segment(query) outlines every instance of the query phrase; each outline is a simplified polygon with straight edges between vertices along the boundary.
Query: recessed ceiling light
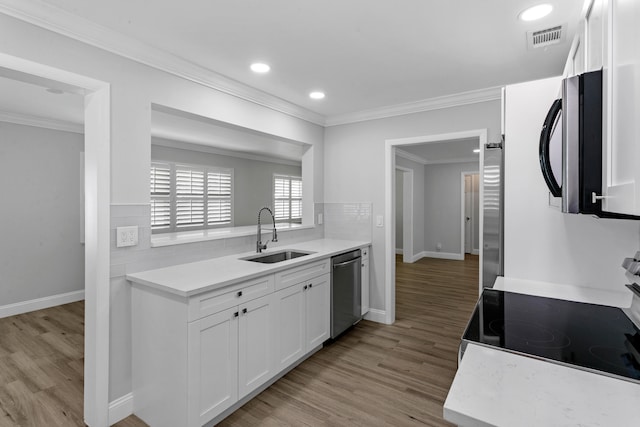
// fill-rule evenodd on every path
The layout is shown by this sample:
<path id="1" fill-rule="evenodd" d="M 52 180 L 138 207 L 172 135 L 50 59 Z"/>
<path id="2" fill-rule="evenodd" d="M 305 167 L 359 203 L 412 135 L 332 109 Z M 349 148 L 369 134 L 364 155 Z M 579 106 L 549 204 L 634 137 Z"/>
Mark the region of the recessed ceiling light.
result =
<path id="1" fill-rule="evenodd" d="M 317 100 L 325 98 L 325 93 L 320 91 L 314 91 L 309 94 L 309 97 Z"/>
<path id="2" fill-rule="evenodd" d="M 473 152 L 475 153 L 479 153 L 480 151 L 480 149 L 478 148 L 476 149 L 474 149 Z"/>
<path id="3" fill-rule="evenodd" d="M 519 14 L 519 18 L 523 21 L 532 21 L 540 19 L 548 15 L 553 9 L 552 5 L 548 4 L 541 4 L 529 8 L 525 10 Z"/>
<path id="4" fill-rule="evenodd" d="M 268 64 L 262 63 L 252 63 L 250 67 L 253 72 L 258 73 L 266 73 L 270 71 L 270 67 Z"/>

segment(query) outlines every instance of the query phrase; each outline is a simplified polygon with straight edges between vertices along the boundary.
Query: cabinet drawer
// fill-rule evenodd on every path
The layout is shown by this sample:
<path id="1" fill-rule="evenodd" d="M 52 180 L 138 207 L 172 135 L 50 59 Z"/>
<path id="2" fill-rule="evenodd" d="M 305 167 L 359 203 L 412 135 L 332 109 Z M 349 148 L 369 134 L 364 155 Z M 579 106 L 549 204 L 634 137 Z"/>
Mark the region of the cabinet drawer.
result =
<path id="1" fill-rule="evenodd" d="M 220 289 L 192 297 L 189 301 L 189 312 L 188 321 L 193 321 L 254 299 L 268 294 L 274 292 L 274 275 L 268 275 Z"/>
<path id="2" fill-rule="evenodd" d="M 275 284 L 276 290 L 283 289 L 326 273 L 330 272 L 330 259 L 324 259 L 324 260 L 313 262 L 297 267 L 286 270 L 275 274 Z"/>

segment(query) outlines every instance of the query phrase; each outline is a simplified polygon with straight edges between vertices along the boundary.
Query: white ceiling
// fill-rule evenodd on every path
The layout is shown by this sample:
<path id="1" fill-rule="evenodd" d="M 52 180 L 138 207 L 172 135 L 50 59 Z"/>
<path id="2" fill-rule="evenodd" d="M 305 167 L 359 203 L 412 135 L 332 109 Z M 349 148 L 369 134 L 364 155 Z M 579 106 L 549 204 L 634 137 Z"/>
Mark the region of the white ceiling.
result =
<path id="1" fill-rule="evenodd" d="M 400 2 L 388 0 L 327 0 L 323 1 L 259 0 L 228 1 L 216 0 L 156 0 L 152 2 L 140 0 L 89 1 L 85 0 L 42 0 L 47 4 L 163 50 L 196 64 L 327 117 L 406 103 L 561 74 L 578 21 L 584 0 L 544 0 L 554 6 L 553 14 L 536 22 L 526 23 L 517 19 L 519 12 L 539 1 L 531 0 L 404 0 Z M 550 47 L 527 50 L 526 32 L 568 23 L 564 42 Z M 268 62 L 273 69 L 267 75 L 257 75 L 248 70 L 249 64 L 257 60 Z M 307 95 L 313 89 L 323 89 L 328 96 L 322 101 L 311 101 Z"/>
<path id="2" fill-rule="evenodd" d="M 526 0 L 463 0 L 449 1 L 403 0 L 399 3 L 388 0 L 363 0 L 311 2 L 276 0 L 210 1 L 196 0 L 156 0 L 152 3 L 141 0 L 112 0 L 105 2 L 78 0 L 44 0 L 32 4 L 60 8 L 86 24 L 84 20 L 131 38 L 205 68 L 214 76 L 220 74 L 330 119 L 451 95 L 561 74 L 583 5 L 583 0 L 544 0 L 555 5 L 551 15 L 533 24 L 517 20 L 519 12 L 538 1 Z M 12 75 L 10 70 L 0 69 L 0 116 L 30 115 L 81 126 L 83 119 L 83 100 L 66 87 L 63 94 L 51 94 L 44 89 L 55 84 Z M 163 111 L 154 118 L 153 135 L 201 144 L 217 145 L 208 134 L 213 124 Z M 429 162 L 460 158 L 472 159 L 466 152 L 471 141 L 403 148 Z M 526 32 L 563 24 L 567 30 L 562 43 L 544 48 L 527 49 Z M 303 148 L 288 141 L 275 141 L 279 157 L 299 160 Z M 257 60 L 268 62 L 273 69 L 267 75 L 257 75 L 249 71 L 249 64 Z M 325 90 L 327 98 L 320 101 L 309 100 L 307 93 L 317 89 Z M 252 135 L 257 140 L 267 140 L 265 135 Z M 43 8 L 44 13 L 51 13 L 51 9 Z"/>

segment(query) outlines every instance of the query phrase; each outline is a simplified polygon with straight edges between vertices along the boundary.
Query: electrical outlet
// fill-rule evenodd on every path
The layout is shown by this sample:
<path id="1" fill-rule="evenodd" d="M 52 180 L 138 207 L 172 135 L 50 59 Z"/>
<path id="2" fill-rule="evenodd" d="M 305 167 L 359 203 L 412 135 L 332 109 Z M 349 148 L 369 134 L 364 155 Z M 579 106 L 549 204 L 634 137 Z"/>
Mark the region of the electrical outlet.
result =
<path id="1" fill-rule="evenodd" d="M 138 226 L 128 226 L 124 227 L 116 227 L 116 247 L 123 247 L 136 246 L 138 243 Z"/>

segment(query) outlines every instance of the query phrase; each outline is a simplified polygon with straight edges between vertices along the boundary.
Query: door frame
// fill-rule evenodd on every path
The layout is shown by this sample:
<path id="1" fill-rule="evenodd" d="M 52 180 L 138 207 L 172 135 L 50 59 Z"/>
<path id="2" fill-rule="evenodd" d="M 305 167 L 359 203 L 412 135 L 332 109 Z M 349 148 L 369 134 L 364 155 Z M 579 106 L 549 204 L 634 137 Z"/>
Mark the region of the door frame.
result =
<path id="1" fill-rule="evenodd" d="M 479 171 L 462 171 L 461 174 L 461 236 L 461 259 L 464 260 L 466 251 L 465 250 L 465 236 L 466 232 L 465 227 L 465 208 L 466 204 L 465 195 L 465 177 L 470 176 L 472 180 L 472 186 L 473 184 L 473 175 L 479 175 Z M 475 228 L 475 219 L 473 213 L 473 205 L 471 208 L 471 215 L 473 219 L 472 223 Z M 474 232 L 473 228 L 471 234 L 473 239 Z M 471 253 L 473 253 L 473 245 L 471 245 Z M 479 240 L 480 238 L 480 233 L 479 234 Z M 481 187 L 479 184 L 479 189 Z"/>
<path id="2" fill-rule="evenodd" d="M 108 83 L 6 54 L 0 52 L 0 67 L 39 78 L 85 90 L 84 139 L 85 237 L 85 272 L 84 403 L 84 422 L 91 427 L 107 427 L 109 422 L 109 354 L 110 262 L 110 113 L 110 87 Z"/>
<path id="3" fill-rule="evenodd" d="M 410 145 L 439 142 L 477 137 L 479 141 L 479 170 L 483 170 L 484 164 L 484 153 L 483 148 L 487 141 L 488 129 L 480 129 L 440 134 L 438 134 L 385 140 L 385 214 L 390 225 L 385 228 L 385 260 L 385 302 L 384 323 L 393 324 L 395 320 L 395 220 L 394 198 L 395 194 L 396 146 L 403 145 Z M 480 213 L 479 228 L 483 228 L 483 189 L 480 185 Z M 478 262 L 482 265 L 483 257 L 481 249 Z M 479 233 L 479 245 L 482 249 L 482 233 Z M 481 273 L 478 280 L 478 289 L 481 290 Z"/>
<path id="4" fill-rule="evenodd" d="M 402 220 L 403 224 L 403 263 L 414 263 L 413 240 L 413 208 L 414 202 L 413 197 L 414 175 L 413 169 L 397 166 L 394 168 L 402 172 L 403 180 L 403 216 Z M 394 202 L 398 201 L 394 197 Z M 393 224 L 395 225 L 396 218 Z M 395 241 L 395 234 L 394 236 L 394 243 Z"/>

